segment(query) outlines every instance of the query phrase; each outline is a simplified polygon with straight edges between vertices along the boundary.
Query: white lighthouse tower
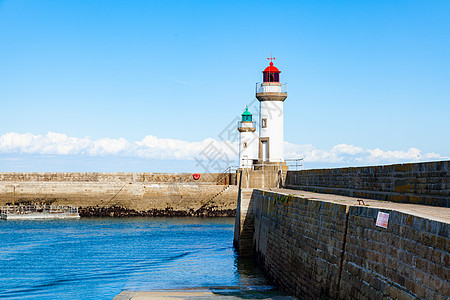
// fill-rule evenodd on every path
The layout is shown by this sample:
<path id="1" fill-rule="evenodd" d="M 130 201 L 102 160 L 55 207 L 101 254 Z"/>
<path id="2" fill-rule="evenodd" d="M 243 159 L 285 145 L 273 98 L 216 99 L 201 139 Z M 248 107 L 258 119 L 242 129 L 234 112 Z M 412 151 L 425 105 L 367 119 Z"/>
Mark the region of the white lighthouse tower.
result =
<path id="1" fill-rule="evenodd" d="M 252 119 L 252 114 L 248 111 L 248 107 L 242 114 L 242 119 L 239 123 L 238 130 L 240 133 L 239 159 L 239 168 L 251 168 L 253 162 L 257 157 L 256 152 L 258 140 L 258 136 L 256 134 L 256 129 L 254 123 Z"/>
<path id="2" fill-rule="evenodd" d="M 284 100 L 287 98 L 287 93 L 285 89 L 285 85 L 280 84 L 280 72 L 273 64 L 272 60 L 276 59 L 271 57 L 270 60 L 270 64 L 263 72 L 263 83 L 257 83 L 256 90 L 256 97 L 260 102 L 260 133 L 258 149 L 258 159 L 260 163 L 275 163 L 284 162 L 284 130 L 283 107 Z"/>

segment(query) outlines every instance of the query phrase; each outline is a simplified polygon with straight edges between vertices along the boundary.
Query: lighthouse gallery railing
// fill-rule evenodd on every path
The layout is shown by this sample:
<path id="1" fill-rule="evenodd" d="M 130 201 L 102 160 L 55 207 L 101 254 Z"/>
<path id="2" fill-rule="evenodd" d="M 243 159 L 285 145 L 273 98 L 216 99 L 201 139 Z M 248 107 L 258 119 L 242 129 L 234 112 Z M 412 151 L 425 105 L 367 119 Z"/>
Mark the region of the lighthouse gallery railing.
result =
<path id="1" fill-rule="evenodd" d="M 264 93 L 268 92 L 273 93 L 287 93 L 287 83 L 284 83 L 280 85 L 279 83 L 276 84 L 271 82 L 267 83 L 263 83 L 259 82 L 256 84 L 255 92 L 258 93 Z"/>

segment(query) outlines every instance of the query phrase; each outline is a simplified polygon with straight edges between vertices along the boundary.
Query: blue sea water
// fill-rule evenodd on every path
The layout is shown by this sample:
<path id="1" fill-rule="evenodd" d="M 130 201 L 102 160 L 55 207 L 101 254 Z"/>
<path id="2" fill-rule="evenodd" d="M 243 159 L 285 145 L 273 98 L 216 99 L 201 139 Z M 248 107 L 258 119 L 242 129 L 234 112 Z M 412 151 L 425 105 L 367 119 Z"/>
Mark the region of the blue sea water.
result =
<path id="1" fill-rule="evenodd" d="M 199 218 L 134 218 L 112 219 L 91 218 L 75 220 L 50 220 L 0 221 L 0 298 L 13 299 L 111 299 L 123 290 L 135 291 L 169 289 L 227 287 L 247 289 L 263 289 L 270 288 L 269 282 L 251 260 L 244 260 L 237 257 L 232 246 L 234 223 L 234 218 L 203 219 Z"/>

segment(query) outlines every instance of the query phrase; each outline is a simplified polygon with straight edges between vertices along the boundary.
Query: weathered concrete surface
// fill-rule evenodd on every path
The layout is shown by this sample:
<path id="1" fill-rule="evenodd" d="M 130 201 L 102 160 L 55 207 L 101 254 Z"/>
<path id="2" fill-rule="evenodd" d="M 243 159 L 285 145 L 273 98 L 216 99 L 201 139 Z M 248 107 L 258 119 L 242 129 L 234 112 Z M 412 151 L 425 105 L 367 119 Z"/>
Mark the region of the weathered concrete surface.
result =
<path id="1" fill-rule="evenodd" d="M 445 207 L 450 207 L 450 161 L 439 161 L 433 162 L 388 165 L 380 166 L 327 169 L 320 169 L 296 171 L 287 171 L 286 188 L 314 191 L 322 193 L 338 194 L 342 195 L 375 199 L 414 204 L 421 204 Z"/>
<path id="2" fill-rule="evenodd" d="M 387 201 L 362 198 L 351 197 L 339 195 L 315 193 L 314 192 L 288 189 L 278 189 L 274 188 L 267 191 L 290 195 L 296 195 L 309 200 L 317 200 L 350 206 L 362 206 L 366 207 L 384 209 L 396 211 L 428 219 L 446 223 L 450 223 L 450 208 L 403 203 L 399 203 Z M 358 200 L 363 200 L 363 202 L 358 202 Z"/>
<path id="3" fill-rule="evenodd" d="M 441 208 L 409 205 L 364 199 L 365 205 L 359 205 L 356 198 L 313 193 L 291 190 L 254 190 L 251 200 L 254 232 L 253 243 L 257 259 L 276 285 L 289 293 L 305 299 L 317 299 L 323 297 L 343 299 L 447 299 L 450 295 L 449 270 L 450 260 L 450 221 L 449 208 Z M 375 225 L 378 212 L 389 213 L 388 228 L 383 228 Z M 419 212 L 421 216 L 414 215 Z"/>
<path id="4" fill-rule="evenodd" d="M 41 203 L 80 206 L 80 216 L 189 216 L 193 215 L 208 216 L 235 216 L 237 193 L 237 187 L 229 184 L 230 180 L 229 176 L 222 174 L 201 174 L 200 180 L 194 180 L 191 174 L 145 173 L 0 173 L 0 205 L 13 202 L 15 189 L 15 202 L 23 204 Z"/>
<path id="5" fill-rule="evenodd" d="M 187 290 L 176 290 L 172 291 L 136 292 L 124 291 L 112 299 L 117 300 L 131 300 L 166 299 L 170 300 L 177 299 L 192 299 L 196 300 L 203 299 L 214 299 L 218 300 L 223 299 L 229 300 L 238 299 L 263 299 L 286 300 L 293 300 L 296 298 L 289 296 L 287 296 L 279 292 L 269 291 L 255 291 L 247 290 L 249 291 L 236 290 L 209 290 L 205 291 Z"/>
<path id="6" fill-rule="evenodd" d="M 286 179 L 288 167 L 287 167 L 286 163 L 266 163 L 263 165 L 255 166 L 255 169 L 251 170 L 247 168 L 241 169 L 239 173 L 237 185 L 240 183 L 242 188 L 269 188 L 282 187 Z M 242 176 L 239 175 L 242 174 Z"/>

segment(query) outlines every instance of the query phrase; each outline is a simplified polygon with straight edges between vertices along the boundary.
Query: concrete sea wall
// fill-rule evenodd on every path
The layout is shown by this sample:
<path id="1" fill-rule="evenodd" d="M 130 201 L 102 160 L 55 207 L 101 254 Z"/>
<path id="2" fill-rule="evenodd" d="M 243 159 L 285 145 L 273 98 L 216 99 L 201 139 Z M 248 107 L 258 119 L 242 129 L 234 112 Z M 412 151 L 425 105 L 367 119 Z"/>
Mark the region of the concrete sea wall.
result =
<path id="1" fill-rule="evenodd" d="M 14 198 L 16 203 L 25 204 L 42 203 L 81 206 L 80 215 L 85 216 L 189 216 L 193 215 L 206 216 L 234 216 L 236 211 L 237 193 L 237 186 L 229 183 L 233 179 L 229 174 L 213 173 L 203 173 L 198 180 L 194 180 L 193 174 L 187 173 L 44 173 L 0 173 L 0 205 L 12 203 Z"/>
<path id="2" fill-rule="evenodd" d="M 345 168 L 327 169 L 319 169 L 296 171 L 288 171 L 285 186 L 288 188 L 358 197 L 385 200 L 389 201 L 450 207 L 450 161 L 433 162 L 389 165 L 379 166 Z"/>
<path id="3" fill-rule="evenodd" d="M 392 210 L 378 209 L 365 206 L 350 206 L 329 202 L 305 199 L 300 196 L 289 195 L 259 190 L 254 190 L 249 203 L 252 208 L 248 218 L 254 218 L 254 222 L 248 222 L 253 228 L 253 244 L 257 260 L 274 282 L 284 290 L 300 298 L 309 299 L 330 298 L 341 299 L 448 299 L 450 292 L 449 276 L 450 254 L 450 224 L 427 219 Z M 389 213 L 388 227 L 384 228 L 374 225 L 379 211 Z"/>

